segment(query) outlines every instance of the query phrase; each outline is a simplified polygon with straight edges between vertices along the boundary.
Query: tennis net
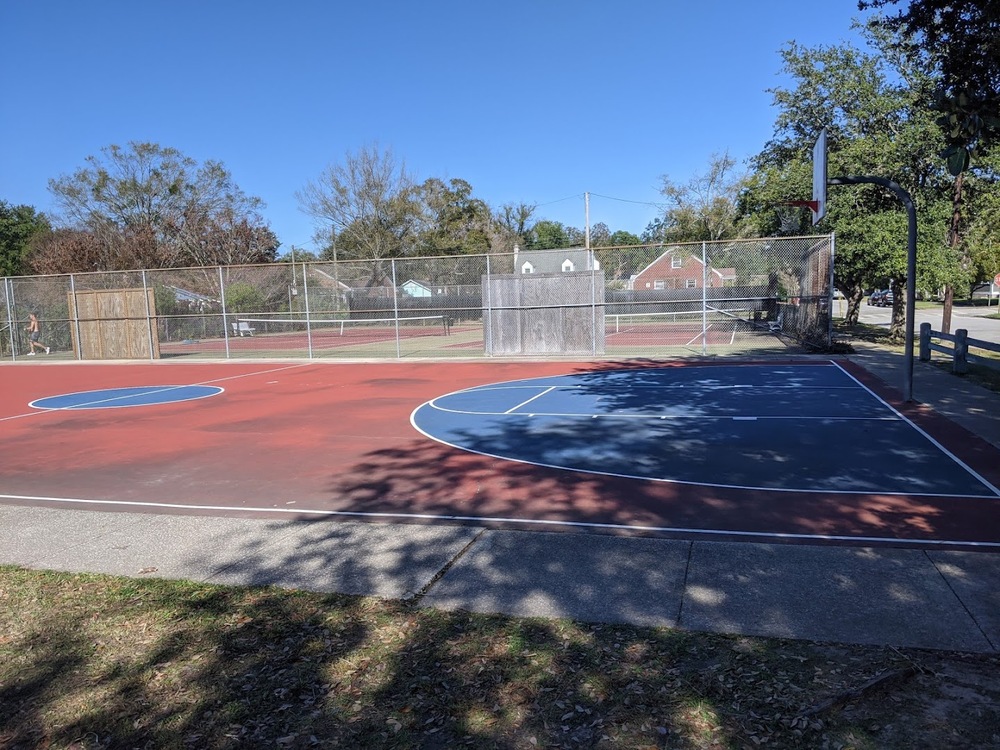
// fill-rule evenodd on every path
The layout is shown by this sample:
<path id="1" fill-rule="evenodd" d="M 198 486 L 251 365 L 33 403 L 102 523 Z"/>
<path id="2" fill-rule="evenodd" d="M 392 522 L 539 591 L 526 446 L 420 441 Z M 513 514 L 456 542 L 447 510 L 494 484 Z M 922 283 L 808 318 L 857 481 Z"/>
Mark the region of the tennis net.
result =
<path id="1" fill-rule="evenodd" d="M 605 333 L 610 344 L 617 339 L 637 343 L 644 341 L 661 343 L 694 344 L 706 338 L 716 342 L 726 338 L 733 340 L 742 335 L 772 334 L 780 332 L 780 327 L 761 319 L 760 313 L 750 310 L 723 309 L 708 307 L 703 311 L 653 312 L 618 314 L 605 314 Z"/>
<path id="2" fill-rule="evenodd" d="M 380 340 L 401 335 L 447 335 L 450 331 L 450 317 L 442 315 L 427 316 L 355 319 L 293 318 L 262 318 L 240 317 L 231 323 L 231 334 L 239 337 L 276 336 L 295 334 L 307 334 L 313 336 L 327 338 L 331 337 Z"/>

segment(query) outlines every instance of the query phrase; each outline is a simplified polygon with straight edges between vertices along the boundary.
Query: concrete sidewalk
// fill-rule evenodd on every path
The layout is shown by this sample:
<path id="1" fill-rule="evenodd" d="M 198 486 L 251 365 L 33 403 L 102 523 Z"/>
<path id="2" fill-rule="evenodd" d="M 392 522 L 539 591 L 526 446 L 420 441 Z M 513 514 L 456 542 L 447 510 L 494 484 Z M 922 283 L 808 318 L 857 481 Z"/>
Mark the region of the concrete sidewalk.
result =
<path id="1" fill-rule="evenodd" d="M 952 374 L 942 368 L 915 360 L 913 372 L 913 399 L 932 408 L 936 411 L 1000 449 L 1000 395 Z M 854 341 L 852 345 L 856 352 L 849 357 L 891 387 L 902 392 L 906 372 L 904 355 L 878 346 Z"/>
<path id="2" fill-rule="evenodd" d="M 408 600 L 424 607 L 682 628 L 697 631 L 994 653 L 1000 646 L 1000 555 L 990 553 L 689 541 L 448 527 L 335 522 L 301 522 L 97 512 L 0 506 L 0 562 L 32 568 L 183 579 L 222 584 L 267 585 Z"/>
<path id="3" fill-rule="evenodd" d="M 408 600 L 416 606 L 670 627 L 699 631 L 976 652 L 1000 652 L 1000 553 L 676 540 L 436 526 L 317 521 L 289 521 L 99 512 L 0 505 L 0 563 L 43 569 L 185 579 L 222 584 L 273 585 Z M 1000 447 L 1000 397 L 917 361 L 914 372 L 914 397 Z M 896 388 L 903 382 L 903 356 L 863 345 L 852 358 Z"/>

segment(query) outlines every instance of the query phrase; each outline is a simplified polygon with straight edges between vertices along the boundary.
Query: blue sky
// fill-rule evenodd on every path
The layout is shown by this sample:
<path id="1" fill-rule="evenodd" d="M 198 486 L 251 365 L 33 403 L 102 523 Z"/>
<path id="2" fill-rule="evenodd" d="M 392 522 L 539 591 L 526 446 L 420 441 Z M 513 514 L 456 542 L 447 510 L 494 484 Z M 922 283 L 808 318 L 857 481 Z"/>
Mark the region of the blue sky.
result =
<path id="1" fill-rule="evenodd" d="M 741 162 L 758 152 L 772 135 L 775 115 L 767 89 L 781 85 L 779 48 L 792 40 L 806 46 L 860 42 L 850 23 L 859 16 L 856 0 L 757 0 L 660 0 L 385 1 L 277 0 L 9 0 L 0 4 L 0 62 L 9 86 L 0 123 L 0 200 L 51 211 L 48 180 L 73 173 L 108 145 L 141 140 L 176 149 L 199 162 L 220 160 L 242 190 L 265 201 L 264 216 L 287 252 L 291 245 L 313 250 L 313 220 L 301 211 L 294 195 L 328 166 L 367 146 L 391 149 L 416 178 L 465 179 L 490 206 L 522 202 L 539 205 L 535 216 L 582 228 L 585 222 L 584 194 L 590 192 L 590 221 L 639 234 L 656 215 L 662 175 L 681 183 L 704 171 L 712 155 L 727 152 Z"/>

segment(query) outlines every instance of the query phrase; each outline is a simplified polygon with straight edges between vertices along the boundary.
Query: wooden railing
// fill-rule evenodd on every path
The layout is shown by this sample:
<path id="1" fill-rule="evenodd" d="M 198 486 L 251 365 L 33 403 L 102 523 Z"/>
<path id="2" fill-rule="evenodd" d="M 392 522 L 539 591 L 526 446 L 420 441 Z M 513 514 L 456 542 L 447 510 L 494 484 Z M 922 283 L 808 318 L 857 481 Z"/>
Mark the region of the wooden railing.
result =
<path id="1" fill-rule="evenodd" d="M 919 360 L 924 361 L 930 361 L 932 350 L 952 356 L 953 372 L 960 374 L 966 373 L 970 362 L 994 368 L 1000 369 L 1000 361 L 994 359 L 978 356 L 969 352 L 969 347 L 1000 353 L 1000 345 L 977 339 L 969 338 L 967 329 L 958 329 L 954 335 L 946 334 L 932 330 L 930 323 L 925 322 L 920 325 L 919 348 Z M 947 346 L 937 341 L 950 342 L 952 346 Z"/>

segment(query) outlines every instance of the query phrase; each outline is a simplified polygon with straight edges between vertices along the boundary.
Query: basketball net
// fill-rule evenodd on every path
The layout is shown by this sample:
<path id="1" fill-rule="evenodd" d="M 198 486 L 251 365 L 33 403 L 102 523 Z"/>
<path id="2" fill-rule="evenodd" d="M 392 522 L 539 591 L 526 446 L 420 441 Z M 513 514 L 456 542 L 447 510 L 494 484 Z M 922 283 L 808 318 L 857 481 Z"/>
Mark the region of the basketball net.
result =
<path id="1" fill-rule="evenodd" d="M 799 235 L 803 233 L 803 213 L 800 209 L 808 202 L 800 201 L 795 201 L 778 204 L 774 207 L 779 223 L 778 232 L 779 236 Z"/>

